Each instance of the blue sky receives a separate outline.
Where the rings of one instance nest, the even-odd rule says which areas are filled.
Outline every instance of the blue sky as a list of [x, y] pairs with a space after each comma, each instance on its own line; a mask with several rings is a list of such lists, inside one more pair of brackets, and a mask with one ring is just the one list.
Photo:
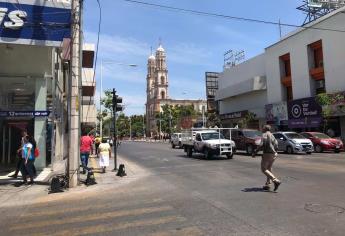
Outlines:
[[[126, 105], [125, 113], [129, 115], [136, 114], [143, 114], [146, 100], [146, 73], [147, 59], [150, 54], [150, 47], [157, 49], [160, 37], [167, 54], [167, 60], [169, 72], [169, 97], [176, 99], [186, 98], [193, 99], [205, 98], [205, 80], [204, 75], [206, 71], [222, 71], [224, 52], [228, 50], [244, 50], [248, 59], [263, 52], [265, 47], [279, 40], [279, 30], [277, 26], [216, 18], [182, 13], [137, 5], [120, 0], [100, 0], [103, 11], [98, 66], [96, 79], [97, 83], [96, 102], [99, 98], [100, 88], [100, 59], [115, 62], [105, 64], [103, 72], [103, 89], [116, 88], [118, 92], [123, 98]], [[295, 9], [301, 4], [302, 0], [266, 0], [262, 1], [208, 0], [142, 0], [147, 2], [228, 15], [272, 21], [281, 22], [299, 25], [303, 23], [304, 15]], [[95, 0], [84, 1], [85, 5], [84, 18], [84, 34], [85, 42], [95, 43], [98, 29], [98, 8]], [[290, 32], [294, 28], [282, 27], [283, 34]], [[120, 64], [138, 64], [137, 69]]]

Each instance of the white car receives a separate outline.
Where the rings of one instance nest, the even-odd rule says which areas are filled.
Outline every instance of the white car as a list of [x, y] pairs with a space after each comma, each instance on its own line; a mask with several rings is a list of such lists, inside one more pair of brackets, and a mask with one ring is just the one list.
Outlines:
[[171, 144], [172, 148], [175, 148], [177, 146], [180, 148], [182, 148], [181, 137], [182, 134], [180, 133], [173, 133], [171, 136]]

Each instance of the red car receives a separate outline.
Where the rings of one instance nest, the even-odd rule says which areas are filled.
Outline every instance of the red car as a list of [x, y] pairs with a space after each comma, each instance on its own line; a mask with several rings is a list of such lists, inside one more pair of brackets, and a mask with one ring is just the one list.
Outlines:
[[305, 132], [300, 134], [309, 139], [313, 142], [315, 152], [320, 152], [320, 153], [324, 151], [333, 151], [337, 153], [341, 151], [344, 151], [344, 146], [342, 141], [337, 139], [332, 138], [325, 134], [317, 132]]

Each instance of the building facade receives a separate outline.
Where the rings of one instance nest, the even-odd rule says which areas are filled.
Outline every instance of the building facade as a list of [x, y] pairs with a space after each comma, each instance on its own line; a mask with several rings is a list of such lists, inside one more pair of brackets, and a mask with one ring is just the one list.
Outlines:
[[156, 51], [155, 55], [152, 54], [148, 59], [147, 68], [147, 78], [146, 76], [147, 85], [146, 92], [147, 96], [146, 109], [146, 135], [149, 136], [157, 135], [159, 132], [157, 125], [157, 121], [156, 114], [162, 111], [161, 108], [164, 105], [170, 105], [175, 106], [179, 105], [183, 106], [192, 105], [197, 112], [201, 112], [206, 106], [206, 101], [202, 100], [174, 100], [169, 97], [168, 88], [169, 83], [168, 76], [168, 70], [165, 50], [160, 44]]
[[[345, 40], [345, 27], [343, 23], [345, 20], [344, 7], [324, 16], [300, 29], [289, 34], [276, 43], [266, 48], [264, 53], [239, 65], [224, 71], [219, 81], [220, 89], [216, 98], [220, 103], [220, 113], [225, 118], [224, 123], [232, 125], [237, 112], [245, 110], [252, 111], [259, 120], [259, 124], [268, 123], [281, 130], [313, 130], [324, 131], [330, 129], [334, 130], [336, 136], [345, 137], [345, 95], [345, 81], [343, 69], [345, 65], [345, 48], [342, 44]], [[321, 104], [320, 97], [338, 98], [329, 100], [331, 104]], [[254, 83], [244, 82], [248, 77], [254, 78]], [[255, 82], [255, 78], [259, 78], [259, 91]], [[328, 115], [325, 117], [325, 110], [329, 110]]]

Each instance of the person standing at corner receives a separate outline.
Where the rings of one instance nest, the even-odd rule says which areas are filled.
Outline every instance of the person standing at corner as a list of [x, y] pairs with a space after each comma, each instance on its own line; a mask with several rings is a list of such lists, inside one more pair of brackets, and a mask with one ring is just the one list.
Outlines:
[[14, 174], [9, 176], [9, 177], [16, 178], [18, 177], [18, 174], [21, 168], [23, 159], [22, 152], [23, 147], [25, 143], [25, 138], [28, 134], [26, 130], [22, 130], [21, 133], [21, 143], [19, 149], [17, 151], [18, 159], [15, 172]]
[[23, 160], [21, 166], [21, 171], [23, 179], [24, 184], [28, 183], [27, 182], [27, 174], [29, 175], [30, 179], [30, 180], [29, 184], [33, 184], [34, 180], [34, 159], [35, 159], [34, 155], [34, 151], [36, 147], [30, 142], [30, 138], [28, 135], [24, 137], [24, 144], [22, 148], [22, 156]]
[[108, 143], [106, 138], [103, 138], [101, 143], [98, 148], [99, 158], [99, 164], [102, 169], [102, 172], [105, 173], [106, 171], [106, 167], [110, 166], [109, 165], [109, 159], [111, 156], [111, 147], [109, 143]]
[[267, 125], [266, 124], [263, 128], [263, 130], [262, 141], [259, 147], [254, 151], [252, 155], [253, 155], [253, 158], [259, 150], [262, 149], [263, 153], [262, 159], [261, 162], [261, 171], [266, 175], [267, 179], [265, 184], [263, 187], [264, 190], [270, 190], [270, 187], [272, 181], [274, 185], [274, 191], [276, 191], [279, 187], [281, 183], [281, 181], [277, 178], [276, 178], [272, 172], [272, 167], [274, 162], [278, 155], [277, 154], [278, 142], [275, 138], [271, 132], [271, 126]]
[[95, 154], [97, 157], [99, 153], [98, 150], [99, 146], [101, 143], [101, 138], [98, 136], [96, 136], [95, 141]]
[[92, 148], [93, 142], [91, 138], [91, 137], [84, 133], [80, 140], [80, 155], [81, 161], [83, 168], [83, 175], [84, 173], [85, 175], [88, 164], [88, 161], [89, 157], [92, 152]]

